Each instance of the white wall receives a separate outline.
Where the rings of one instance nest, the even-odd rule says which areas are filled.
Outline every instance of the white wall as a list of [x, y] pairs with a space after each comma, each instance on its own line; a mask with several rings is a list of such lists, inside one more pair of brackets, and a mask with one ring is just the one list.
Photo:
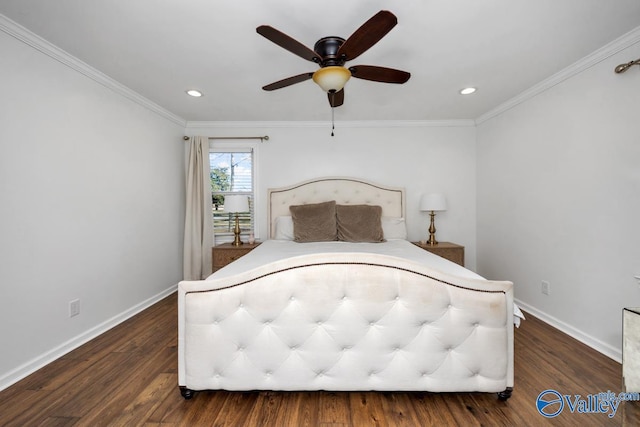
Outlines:
[[376, 122], [364, 125], [336, 123], [335, 137], [330, 137], [331, 125], [289, 123], [282, 126], [248, 124], [244, 127], [193, 122], [188, 125], [187, 133], [191, 135], [226, 136], [252, 136], [268, 135], [271, 139], [259, 145], [257, 203], [257, 220], [261, 238], [267, 238], [266, 197], [267, 188], [279, 187], [322, 176], [345, 176], [363, 178], [379, 183], [406, 188], [407, 202], [407, 221], [410, 240], [419, 240], [428, 237], [428, 214], [418, 211], [419, 197], [425, 192], [442, 192], [446, 195], [449, 209], [436, 215], [437, 238], [441, 241], [452, 241], [465, 246], [467, 268], [475, 269], [475, 128], [461, 123], [449, 126], [437, 126], [429, 123], [385, 126]]
[[[131, 314], [131, 310], [173, 289], [182, 276], [182, 244], [184, 185], [183, 147], [180, 140], [185, 128], [137, 104], [0, 31], [0, 50], [2, 57], [0, 71], [0, 301], [0, 389], [77, 344], [116, 318]], [[75, 298], [81, 299], [81, 314], [69, 319], [68, 303]]]
[[[477, 128], [478, 152], [478, 268], [480, 274], [514, 280], [516, 298], [533, 313], [618, 360], [621, 349], [621, 311], [623, 307], [640, 305], [640, 290], [634, 275], [640, 274], [640, 158], [640, 68], [636, 66], [620, 76], [614, 73], [614, 66], [640, 57], [640, 45], [636, 44], [562, 82], [524, 103], [480, 124]], [[540, 292], [542, 280], [550, 281], [551, 291], [547, 297]]]

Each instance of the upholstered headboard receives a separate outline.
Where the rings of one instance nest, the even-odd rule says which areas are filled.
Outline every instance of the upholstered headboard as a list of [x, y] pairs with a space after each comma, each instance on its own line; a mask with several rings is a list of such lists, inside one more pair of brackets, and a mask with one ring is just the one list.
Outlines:
[[339, 204], [359, 204], [378, 205], [382, 207], [382, 216], [389, 217], [405, 217], [405, 192], [403, 188], [384, 186], [356, 178], [342, 177], [325, 177], [306, 181], [287, 187], [268, 189], [268, 205], [269, 239], [275, 235], [275, 219], [280, 216], [290, 216], [289, 206], [323, 202], [335, 200]]

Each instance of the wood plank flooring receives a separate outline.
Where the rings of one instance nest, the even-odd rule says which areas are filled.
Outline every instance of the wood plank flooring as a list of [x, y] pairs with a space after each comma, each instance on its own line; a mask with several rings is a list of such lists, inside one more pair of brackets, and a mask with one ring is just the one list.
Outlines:
[[601, 426], [640, 425], [640, 402], [622, 402], [613, 418], [601, 413], [572, 413], [567, 407], [555, 418], [546, 419], [536, 410], [536, 398], [543, 390], [554, 389], [562, 394], [586, 396], [608, 391], [621, 392], [621, 365], [529, 315], [515, 334], [515, 386], [513, 396], [506, 402], [499, 401], [495, 394], [470, 393], [338, 392], [229, 392], [219, 391], [199, 392], [187, 402], [180, 395], [177, 385], [177, 300], [175, 293], [127, 321], [52, 363], [0, 393], [0, 426], [278, 426], [339, 427], [350, 426], [536, 426], [552, 425], [581, 426]]

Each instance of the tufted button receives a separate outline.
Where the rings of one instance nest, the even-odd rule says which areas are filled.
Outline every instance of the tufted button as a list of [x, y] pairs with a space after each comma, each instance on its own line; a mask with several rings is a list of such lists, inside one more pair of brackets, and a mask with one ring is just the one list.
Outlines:
[[452, 306], [453, 305], [449, 304], [447, 306], [448, 309], [452, 308]]
[[396, 300], [396, 301], [400, 299], [401, 298], [397, 295], [397, 297], [396, 295], [394, 299]]
[[294, 295], [293, 297], [292, 295], [290, 298], [291, 301], [294, 301], [295, 299]]
[[267, 370], [264, 372], [265, 376], [271, 376], [272, 372], [269, 370]]
[[371, 321], [370, 323], [369, 321], [369, 326], [374, 326], [375, 324], [375, 322]]
[[243, 302], [242, 304], [241, 302], [239, 305], [239, 308], [243, 308], [244, 306]]
[[317, 323], [318, 325], [322, 325], [323, 322], [320, 320], [318, 320]]

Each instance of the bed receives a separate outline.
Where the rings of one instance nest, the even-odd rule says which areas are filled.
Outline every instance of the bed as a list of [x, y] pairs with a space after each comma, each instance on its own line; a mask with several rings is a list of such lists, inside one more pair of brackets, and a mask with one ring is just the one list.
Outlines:
[[[514, 319], [513, 288], [512, 282], [487, 280], [460, 266], [421, 249], [407, 241], [405, 223], [405, 191], [401, 188], [384, 186], [354, 178], [334, 177], [317, 179], [268, 191], [269, 239], [248, 254], [214, 273], [205, 280], [178, 283], [178, 384], [183, 397], [189, 400], [197, 390], [366, 391], [492, 392], [504, 401], [512, 394], [514, 377], [513, 338]], [[328, 224], [332, 218], [325, 210], [333, 213], [337, 225]], [[371, 216], [379, 227], [368, 226]], [[332, 225], [337, 228], [336, 235], [329, 235]]]

